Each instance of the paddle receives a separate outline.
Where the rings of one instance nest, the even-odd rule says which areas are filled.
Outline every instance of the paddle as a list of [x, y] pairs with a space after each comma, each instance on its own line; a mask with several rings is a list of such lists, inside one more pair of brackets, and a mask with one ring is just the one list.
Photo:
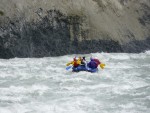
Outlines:
[[106, 64], [100, 64], [101, 69], [104, 69], [105, 65]]
[[69, 66], [65, 68], [67, 69], [65, 70], [68, 70], [72, 68], [74, 66]]

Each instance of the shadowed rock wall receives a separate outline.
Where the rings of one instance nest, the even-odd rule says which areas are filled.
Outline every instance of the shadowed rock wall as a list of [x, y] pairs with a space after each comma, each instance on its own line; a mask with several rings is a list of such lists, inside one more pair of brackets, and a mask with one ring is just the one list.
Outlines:
[[[18, 0], [13, 0], [4, 7], [8, 0], [2, 0], [0, 7], [0, 58], [27, 57], [38, 57], [55, 56], [68, 54], [72, 54], [98, 52], [135, 52], [137, 53], [146, 50], [150, 49], [150, 8], [149, 1], [145, 0], [145, 2], [130, 0], [105, 0], [107, 1], [99, 0], [81, 0], [73, 1], [61, 0], [62, 2], [55, 1], [51, 0], [54, 6], [58, 5], [59, 7], [51, 7], [48, 1], [44, 0], [42, 2], [37, 0], [33, 3], [24, 0], [19, 2]], [[49, 5], [45, 5], [46, 9], [41, 5], [45, 3], [49, 4]], [[37, 2], [42, 3], [37, 6]], [[9, 8], [9, 4], [11, 5]], [[91, 5], [91, 7], [87, 8]]]
[[46, 16], [42, 17], [41, 17], [40, 21], [28, 23], [29, 22], [21, 22], [21, 24], [19, 20], [17, 20], [14, 22], [10, 21], [6, 26], [1, 27], [1, 30], [2, 34], [0, 37], [0, 48], [1, 52], [0, 57], [3, 58], [24, 57], [35, 57], [52, 56], [63, 55], [67, 54], [76, 53], [74, 54], [80, 53], [101, 52], [99, 51], [117, 52], [121, 52], [121, 49], [120, 44], [112, 40], [86, 40], [83, 38], [81, 42], [78, 38], [79, 37], [86, 37], [89, 31], [85, 31], [79, 28], [82, 24], [83, 19], [81, 17], [77, 16], [67, 16], [61, 13], [57, 10], [49, 10]]

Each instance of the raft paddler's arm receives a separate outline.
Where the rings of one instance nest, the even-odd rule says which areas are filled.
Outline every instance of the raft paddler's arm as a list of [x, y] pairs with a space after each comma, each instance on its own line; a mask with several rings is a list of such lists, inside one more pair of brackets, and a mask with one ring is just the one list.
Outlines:
[[74, 61], [67, 63], [66, 66], [68, 66], [74, 63], [72, 62]]
[[104, 69], [105, 65], [106, 64], [101, 63], [100, 65], [99, 63], [100, 68], [103, 69]]

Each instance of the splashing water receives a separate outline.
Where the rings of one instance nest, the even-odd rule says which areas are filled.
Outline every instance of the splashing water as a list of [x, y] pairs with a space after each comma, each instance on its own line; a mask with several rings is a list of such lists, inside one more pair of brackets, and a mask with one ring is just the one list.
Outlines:
[[[113, 53], [96, 53], [92, 54], [92, 56], [100, 59], [100, 61], [106, 64], [106, 68], [103, 70], [99, 69], [98, 73], [81, 72], [77, 73], [71, 72], [71, 70], [67, 71], [65, 69], [65, 64], [70, 61], [75, 56], [71, 55], [59, 57], [35, 58], [28, 58], [22, 59], [18, 58], [7, 60], [0, 59], [0, 113], [149, 113], [150, 111], [150, 51], [146, 51], [148, 52], [137, 54]], [[89, 60], [90, 55], [85, 55]]]

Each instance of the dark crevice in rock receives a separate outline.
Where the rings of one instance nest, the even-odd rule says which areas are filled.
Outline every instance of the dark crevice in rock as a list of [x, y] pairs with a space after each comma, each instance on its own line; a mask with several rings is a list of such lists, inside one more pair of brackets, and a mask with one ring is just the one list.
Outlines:
[[143, 26], [150, 25], [150, 7], [148, 5], [144, 4], [142, 4], [143, 10], [142, 10], [144, 14], [143, 15], [143, 16], [139, 18], [139, 21]]
[[3, 16], [4, 14], [4, 12], [0, 10], [0, 16]]

